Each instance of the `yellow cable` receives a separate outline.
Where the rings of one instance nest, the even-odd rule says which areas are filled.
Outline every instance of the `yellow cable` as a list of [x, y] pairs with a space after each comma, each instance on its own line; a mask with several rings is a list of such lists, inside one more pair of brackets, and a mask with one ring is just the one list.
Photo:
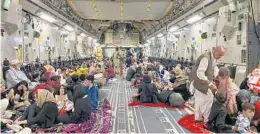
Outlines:
[[96, 0], [92, 0], [92, 5], [96, 13], [96, 19], [99, 15], [99, 12], [96, 5]]
[[122, 22], [123, 18], [123, 0], [120, 0], [120, 19]]
[[148, 0], [148, 3], [146, 9], [145, 17], [147, 17], [149, 12], [150, 12], [151, 6], [151, 0]]

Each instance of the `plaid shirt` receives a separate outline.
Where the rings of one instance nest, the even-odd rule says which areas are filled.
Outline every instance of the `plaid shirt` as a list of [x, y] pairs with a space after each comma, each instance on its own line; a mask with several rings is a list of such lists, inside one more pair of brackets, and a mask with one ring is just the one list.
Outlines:
[[250, 119], [246, 117], [242, 114], [240, 114], [237, 118], [236, 124], [238, 127], [239, 133], [245, 134], [249, 129], [250, 131]]

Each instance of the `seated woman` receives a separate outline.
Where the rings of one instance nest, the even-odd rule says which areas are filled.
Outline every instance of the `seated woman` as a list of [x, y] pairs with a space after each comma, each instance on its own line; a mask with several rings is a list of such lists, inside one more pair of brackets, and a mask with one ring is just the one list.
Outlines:
[[6, 110], [9, 104], [9, 99], [11, 99], [4, 95], [5, 93], [5, 88], [4, 84], [0, 83], [1, 98], [0, 103], [0, 107], [1, 113], [0, 118], [1, 116], [0, 120], [1, 118], [1, 123], [6, 124], [10, 124], [14, 121], [10, 120], [7, 116], [6, 118]]
[[68, 100], [68, 96], [66, 92], [65, 86], [63, 84], [60, 88], [59, 92], [55, 95], [55, 99], [58, 106], [58, 109], [62, 108], [62, 107], [67, 100]]
[[54, 125], [55, 124], [55, 120], [58, 114], [58, 110], [57, 106], [55, 102], [55, 98], [54, 98], [53, 94], [46, 90], [42, 89], [41, 89], [37, 91], [36, 96], [36, 103], [27, 108], [23, 115], [19, 120], [14, 122], [16, 124], [21, 125], [25, 124], [29, 126], [36, 124], [40, 127], [43, 128], [48, 128]]
[[228, 112], [229, 114], [233, 114], [237, 112], [236, 97], [237, 93], [239, 92], [239, 88], [237, 87], [235, 83], [233, 83], [231, 78], [230, 77], [229, 69], [224, 67], [221, 67], [219, 71], [217, 80], [218, 82], [217, 81], [217, 86], [218, 90], [226, 91], [227, 93], [227, 99], [225, 103], [227, 107]]
[[86, 87], [85, 88], [85, 94], [89, 96], [91, 100], [91, 102], [92, 110], [96, 110], [98, 106], [98, 99], [99, 101], [98, 96], [98, 90], [97, 86], [96, 86], [93, 84], [94, 80], [94, 76], [92, 75], [88, 75], [86, 78], [85, 83]]
[[76, 90], [73, 95], [74, 109], [72, 113], [68, 113], [63, 115], [59, 115], [57, 118], [57, 122], [66, 123], [78, 123], [86, 121], [90, 119], [91, 111], [91, 100], [89, 96], [87, 95], [85, 95], [84, 90], [78, 89], [80, 90]]
[[28, 98], [29, 94], [28, 87], [28, 83], [25, 81], [20, 81], [15, 87], [11, 88], [8, 92], [8, 96], [10, 96], [10, 109], [15, 109], [19, 111], [23, 111], [25, 108], [26, 107], [30, 105]]
[[158, 98], [157, 100], [158, 94], [157, 90], [155, 86], [155, 85], [151, 83], [151, 79], [148, 75], [144, 75], [143, 77], [143, 81], [140, 88], [138, 89], [138, 93], [137, 95], [138, 99], [140, 102], [151, 103], [158, 103]]

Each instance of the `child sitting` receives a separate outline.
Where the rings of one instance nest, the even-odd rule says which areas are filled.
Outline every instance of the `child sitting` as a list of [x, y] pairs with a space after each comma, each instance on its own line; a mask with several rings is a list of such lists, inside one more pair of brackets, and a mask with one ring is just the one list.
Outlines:
[[227, 124], [225, 123], [225, 119], [227, 115], [227, 110], [225, 106], [225, 103], [227, 99], [227, 94], [224, 92], [217, 92], [215, 96], [215, 99], [212, 105], [211, 110], [208, 121], [206, 126], [208, 130], [213, 131], [211, 132], [222, 133], [235, 133], [235, 127]]
[[238, 126], [238, 129], [239, 133], [254, 133], [254, 131], [250, 130], [250, 124], [251, 120], [254, 116], [255, 112], [255, 108], [254, 105], [253, 105], [249, 103], [243, 103], [242, 106], [242, 113], [237, 117], [236, 126]]

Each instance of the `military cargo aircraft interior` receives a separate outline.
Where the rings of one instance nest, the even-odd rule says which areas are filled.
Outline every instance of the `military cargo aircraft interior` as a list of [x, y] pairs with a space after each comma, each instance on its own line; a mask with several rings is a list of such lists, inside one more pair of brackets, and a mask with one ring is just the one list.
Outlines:
[[0, 0], [1, 6], [0, 86], [1, 92], [0, 108], [1, 112], [1, 133], [16, 133], [20, 134], [43, 133], [192, 133], [239, 133], [256, 134], [260, 132], [260, 0]]

